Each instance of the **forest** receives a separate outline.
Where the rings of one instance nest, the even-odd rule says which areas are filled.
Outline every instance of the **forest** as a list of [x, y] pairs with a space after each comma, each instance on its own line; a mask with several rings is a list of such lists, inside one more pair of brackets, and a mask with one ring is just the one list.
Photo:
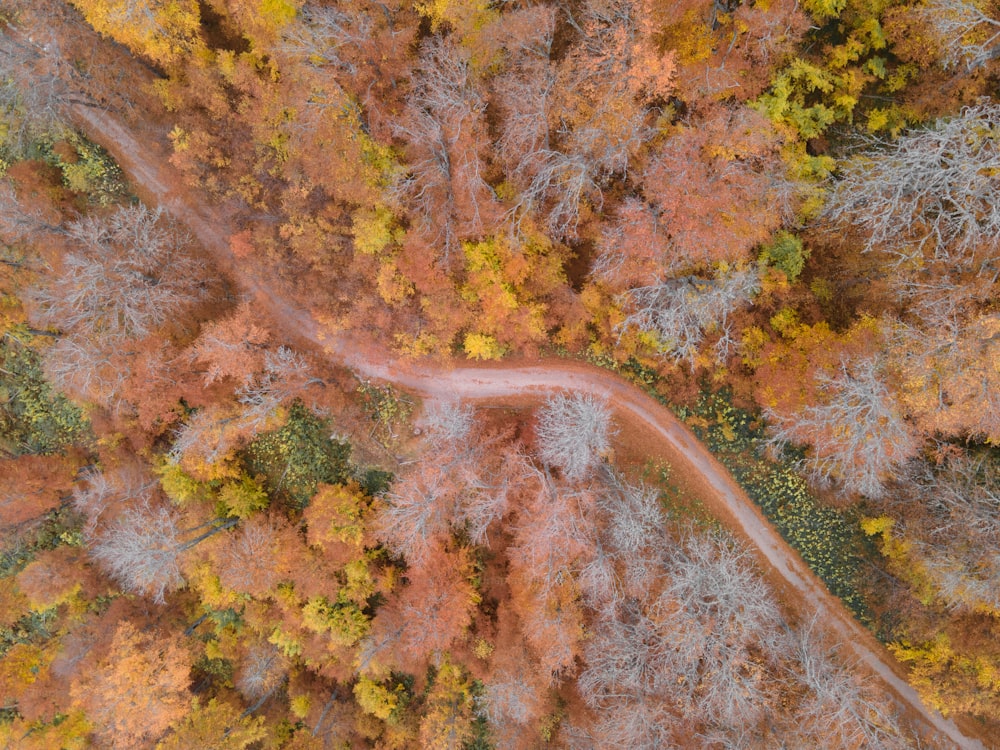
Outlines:
[[[975, 0], [0, 0], [0, 749], [222, 750], [617, 748], [1000, 748], [1000, 3]], [[822, 592], [804, 595], [737, 517], [767, 528]], [[741, 495], [727, 501], [713, 477], [725, 475]]]

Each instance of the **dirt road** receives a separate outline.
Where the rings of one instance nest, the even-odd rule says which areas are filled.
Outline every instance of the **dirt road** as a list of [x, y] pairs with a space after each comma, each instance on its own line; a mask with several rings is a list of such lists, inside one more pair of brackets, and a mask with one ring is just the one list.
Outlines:
[[273, 294], [267, 283], [233, 257], [229, 244], [229, 219], [187, 190], [156, 142], [142, 143], [135, 133], [105, 111], [77, 105], [73, 113], [79, 126], [94, 140], [109, 150], [136, 185], [143, 198], [166, 209], [183, 223], [247, 295], [260, 301], [286, 331], [319, 345], [336, 361], [366, 377], [388, 381], [428, 399], [457, 399], [478, 402], [546, 394], [563, 389], [603, 396], [614, 406], [619, 424], [633, 423], [656, 436], [660, 444], [649, 446], [650, 453], [662, 453], [679, 472], [693, 472], [708, 491], [707, 505], [729, 529], [752, 545], [771, 579], [779, 578], [784, 595], [801, 614], [813, 617], [839, 643], [848, 647], [858, 659], [894, 695], [910, 714], [963, 748], [985, 748], [981, 741], [964, 735], [955, 724], [926, 707], [903, 677], [904, 671], [870, 633], [852, 617], [838, 599], [831, 595], [712, 455], [672, 413], [638, 389], [610, 373], [584, 364], [555, 360], [538, 361], [527, 365], [509, 365], [448, 367], [403, 361], [368, 344], [356, 346], [349, 336], [324, 328], [306, 311]]

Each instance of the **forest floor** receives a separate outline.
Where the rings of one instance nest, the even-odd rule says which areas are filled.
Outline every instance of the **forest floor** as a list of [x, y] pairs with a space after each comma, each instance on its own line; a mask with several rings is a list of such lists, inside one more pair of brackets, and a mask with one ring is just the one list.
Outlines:
[[268, 310], [287, 336], [304, 345], [322, 348], [333, 363], [349, 367], [362, 377], [385, 381], [428, 400], [457, 400], [503, 405], [531, 406], [553, 391], [568, 390], [606, 398], [614, 408], [619, 451], [662, 459], [674, 468], [671, 477], [733, 533], [752, 546], [768, 579], [793, 614], [804, 621], [814, 619], [821, 630], [852, 652], [862, 670], [881, 682], [895, 697], [907, 715], [963, 748], [985, 748], [982, 742], [970, 736], [974, 728], [959, 729], [958, 725], [925, 706], [905, 678], [905, 671], [884, 648], [823, 585], [710, 452], [665, 406], [613, 373], [579, 362], [550, 359], [477, 365], [405, 360], [373, 343], [331, 329], [309, 311], [296, 306], [255, 274], [252, 264], [239, 262], [229, 246], [235, 212], [223, 206], [210, 206], [170, 165], [162, 126], [152, 121], [126, 125], [116, 116], [95, 107], [74, 104], [73, 114], [82, 131], [113, 154], [141, 197], [151, 205], [160, 206], [185, 225], [215, 263], [250, 298]]

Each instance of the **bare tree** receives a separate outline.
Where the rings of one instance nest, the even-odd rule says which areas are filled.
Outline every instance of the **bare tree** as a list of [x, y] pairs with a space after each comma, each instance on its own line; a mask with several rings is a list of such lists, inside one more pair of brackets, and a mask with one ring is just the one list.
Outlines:
[[1000, 22], [984, 11], [981, 6], [989, 4], [970, 0], [931, 0], [921, 8], [921, 14], [928, 22], [940, 40], [946, 68], [963, 64], [969, 72], [1000, 56]]
[[897, 265], [907, 267], [930, 262], [943, 272], [965, 271], [994, 274], [993, 263], [1000, 238], [1000, 204], [995, 200], [996, 174], [1000, 169], [1000, 148], [994, 134], [1000, 129], [1000, 107], [990, 102], [964, 108], [957, 116], [940, 119], [928, 127], [911, 132], [892, 142], [870, 137], [870, 149], [847, 162], [831, 192], [823, 214], [830, 222], [856, 225], [867, 233], [866, 250], [877, 248], [895, 258]]
[[485, 117], [486, 102], [476, 87], [467, 52], [449, 39], [433, 38], [424, 45], [406, 110], [395, 125], [395, 133], [408, 143], [409, 173], [401, 176], [392, 189], [398, 200], [412, 212], [417, 223], [442, 249], [442, 262], [448, 264], [461, 239], [471, 233], [482, 234], [494, 201], [493, 190], [484, 180], [481, 152], [485, 147], [486, 130]]
[[537, 414], [536, 434], [538, 442], [538, 453], [544, 462], [561, 470], [564, 476], [571, 481], [578, 481], [587, 477], [607, 453], [610, 447], [610, 437], [615, 433], [610, 423], [610, 411], [606, 403], [589, 394], [560, 395], [549, 398]]
[[89, 216], [70, 224], [66, 230], [73, 247], [63, 258], [62, 269], [44, 285], [32, 293], [40, 308], [39, 322], [92, 337], [110, 346], [125, 339], [143, 338], [170, 319], [182, 307], [198, 298], [199, 264], [185, 251], [187, 236], [159, 210], [140, 205], [119, 207], [106, 216]]
[[239, 420], [244, 429], [254, 433], [267, 424], [279, 406], [302, 393], [310, 384], [323, 384], [322, 380], [311, 376], [311, 370], [305, 359], [284, 345], [273, 351], [267, 351], [264, 355], [264, 369], [262, 373], [248, 377], [244, 383], [236, 392], [237, 400], [243, 409]]
[[182, 586], [184, 581], [179, 566], [179, 545], [180, 531], [175, 515], [165, 507], [147, 506], [127, 510], [105, 531], [97, 539], [92, 548], [92, 555], [127, 591], [149, 596], [157, 603], [165, 602], [165, 594]]
[[469, 436], [472, 430], [474, 422], [474, 413], [471, 407], [462, 407], [456, 402], [433, 402], [427, 409], [423, 416], [422, 422], [428, 444], [437, 449], [448, 449], [456, 447], [463, 443]]
[[[948, 607], [969, 611], [983, 610], [1000, 611], [1000, 474], [1000, 468], [988, 452], [976, 456], [964, 455], [948, 459], [943, 466], [933, 467], [920, 460], [911, 464], [907, 481], [900, 485], [902, 525], [901, 533], [911, 545], [911, 551], [932, 583], [937, 597]], [[905, 509], [916, 501], [926, 513], [907, 513]]]
[[769, 589], [754, 571], [749, 554], [729, 540], [689, 533], [680, 544], [670, 548], [660, 570], [664, 588], [644, 600], [632, 598], [605, 609], [585, 653], [586, 667], [577, 684], [588, 703], [602, 712], [597, 730], [621, 746], [636, 728], [626, 716], [630, 710], [648, 715], [646, 719], [636, 716], [641, 725], [658, 726], [657, 733], [694, 717], [726, 727], [755, 723], [774, 696], [764, 673], [779, 651], [782, 619]]
[[413, 561], [420, 561], [435, 543], [445, 540], [454, 531], [463, 531], [474, 544], [488, 544], [487, 531], [493, 523], [503, 518], [510, 510], [511, 498], [534, 471], [527, 459], [515, 446], [505, 445], [503, 438], [484, 434], [477, 426], [473, 411], [452, 402], [431, 405], [422, 418], [426, 451], [403, 472], [378, 513], [377, 525], [384, 540], [398, 552]]
[[711, 279], [689, 276], [668, 279], [653, 285], [631, 289], [621, 297], [628, 314], [618, 327], [619, 332], [634, 327], [655, 334], [660, 351], [679, 361], [687, 360], [693, 367], [704, 338], [711, 333], [719, 336], [714, 348], [716, 357], [720, 362], [728, 356], [735, 344], [730, 316], [738, 309], [749, 304], [760, 287], [758, 268], [752, 266], [721, 273]]
[[875, 498], [883, 495], [885, 483], [899, 467], [916, 454], [920, 444], [913, 429], [905, 420], [884, 382], [879, 362], [873, 358], [849, 364], [843, 362], [834, 376], [821, 373], [816, 376], [825, 402], [807, 408], [799, 415], [784, 417], [768, 411], [767, 416], [772, 425], [772, 442], [778, 446], [788, 443], [808, 443], [813, 447], [801, 464], [813, 481], [823, 484], [839, 481], [845, 489]]
[[607, 490], [601, 493], [598, 505], [604, 516], [602, 541], [608, 546], [609, 558], [616, 563], [620, 572], [616, 574], [625, 595], [634, 596], [653, 587], [655, 580], [662, 572], [661, 551], [668, 543], [664, 517], [657, 490], [643, 485], [631, 485], [616, 473], [609, 470], [606, 478]]
[[406, 557], [408, 561], [418, 564], [423, 561], [437, 544], [449, 538], [453, 523], [457, 516], [458, 493], [462, 485], [453, 471], [460, 468], [456, 465], [440, 465], [428, 457], [417, 464], [396, 482], [378, 512], [375, 523], [378, 535], [397, 553]]
[[233, 684], [245, 698], [251, 701], [257, 701], [270, 695], [281, 685], [286, 673], [287, 666], [278, 650], [269, 643], [258, 643], [251, 647], [240, 663], [239, 668]]
[[28, 43], [15, 39], [11, 34], [0, 34], [0, 109], [6, 128], [0, 140], [0, 144], [7, 152], [8, 156], [19, 157], [25, 153], [28, 146], [44, 134], [58, 135], [64, 128], [63, 120], [64, 108], [68, 98], [63, 81], [51, 71], [43, 69], [44, 61], [39, 49]]
[[369, 42], [374, 24], [373, 20], [367, 13], [346, 13], [335, 7], [326, 7], [313, 4], [306, 4], [296, 12], [296, 18], [282, 27], [280, 40], [277, 46], [279, 51], [308, 65], [323, 68], [330, 67], [350, 73], [355, 73], [355, 65], [341, 53], [342, 49], [359, 47]]
[[813, 621], [792, 636], [791, 670], [793, 679], [804, 687], [806, 692], [801, 701], [790, 714], [789, 731], [784, 739], [791, 746], [804, 746], [821, 737], [825, 746], [840, 749], [867, 747], [902, 750], [913, 746], [911, 739], [904, 734], [889, 698], [863, 680], [852, 670], [838, 663], [835, 652], [819, 638]]
[[144, 501], [122, 512], [103, 532], [99, 533], [91, 549], [92, 555], [105, 570], [120, 583], [126, 591], [151, 597], [155, 603], [163, 603], [167, 593], [181, 587], [184, 582], [180, 567], [181, 556], [187, 550], [213, 535], [236, 524], [238, 519], [215, 519], [194, 528], [181, 529], [177, 516], [169, 508]]

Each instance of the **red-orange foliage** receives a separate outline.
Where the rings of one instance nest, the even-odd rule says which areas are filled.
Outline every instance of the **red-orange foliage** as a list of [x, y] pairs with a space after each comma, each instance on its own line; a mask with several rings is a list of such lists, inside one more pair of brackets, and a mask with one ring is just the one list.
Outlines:
[[190, 699], [188, 691], [190, 664], [188, 653], [181, 645], [178, 637], [155, 631], [140, 631], [131, 622], [123, 621], [118, 624], [109, 648], [93, 662], [92, 667], [77, 674], [69, 690], [74, 705], [84, 709], [93, 725], [93, 735], [103, 746], [111, 748], [135, 748], [157, 737], [187, 712]]
[[644, 202], [626, 201], [616, 225], [605, 235], [598, 271], [602, 278], [619, 286], [645, 286], [691, 266], [744, 260], [752, 249], [764, 241], [791, 215], [794, 204], [794, 191], [781, 158], [782, 138], [764, 117], [746, 109], [733, 110], [723, 107], [714, 111], [710, 120], [682, 127], [651, 155], [643, 179]]
[[18, 587], [27, 597], [32, 609], [40, 611], [65, 602], [78, 591], [88, 598], [96, 593], [97, 577], [85, 558], [86, 554], [81, 548], [62, 545], [54, 549], [40, 552], [17, 576]]
[[380, 608], [373, 621], [367, 657], [373, 662], [370, 668], [393, 666], [412, 672], [418, 671], [429, 655], [447, 651], [456, 640], [462, 637], [471, 623], [473, 609], [480, 599], [470, 580], [472, 572], [469, 552], [463, 548], [451, 553], [437, 547], [420, 568], [411, 568], [408, 572], [409, 583], [401, 592]]
[[0, 530], [6, 531], [32, 520], [57, 507], [72, 489], [77, 464], [72, 458], [64, 456], [22, 456], [17, 458], [4, 460], [0, 466]]
[[228, 317], [214, 321], [204, 326], [198, 338], [192, 346], [191, 353], [196, 362], [206, 367], [204, 378], [206, 385], [224, 378], [230, 378], [239, 383], [263, 369], [264, 348], [271, 337], [265, 313], [248, 302], [244, 302]]

